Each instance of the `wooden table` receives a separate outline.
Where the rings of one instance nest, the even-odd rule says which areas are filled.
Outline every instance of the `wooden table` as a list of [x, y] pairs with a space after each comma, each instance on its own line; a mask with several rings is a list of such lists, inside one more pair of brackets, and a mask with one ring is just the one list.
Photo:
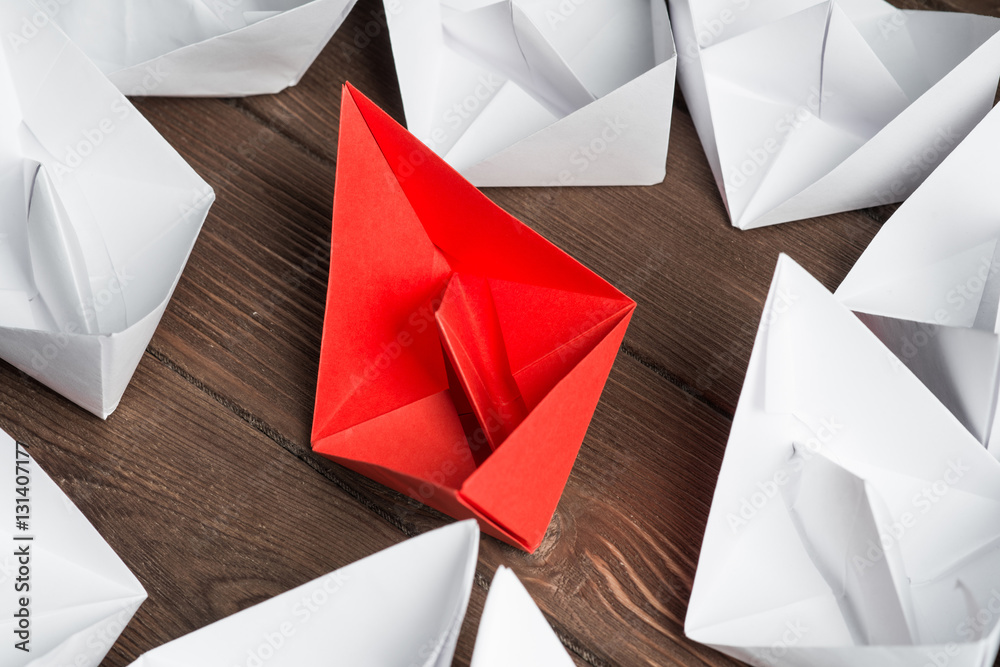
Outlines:
[[[243, 99], [140, 99], [136, 105], [219, 194], [174, 298], [118, 411], [105, 424], [5, 364], [0, 364], [0, 426], [30, 445], [39, 462], [89, 518], [144, 584], [150, 595], [104, 663], [123, 667], [142, 652], [450, 520], [446, 517], [311, 453], [309, 443], [327, 276], [341, 86], [348, 79], [401, 122], [403, 114], [381, 2], [362, 0], [299, 86], [277, 95]], [[647, 188], [491, 189], [486, 194], [640, 303], [547, 537], [534, 556], [483, 537], [478, 575], [455, 664], [467, 665], [491, 576], [500, 563], [515, 569], [579, 665], [734, 665], [734, 661], [684, 638], [683, 621], [713, 491], [761, 310], [779, 251], [788, 253], [831, 289], [838, 284], [892, 210], [891, 206], [745, 232], [731, 228], [682, 98], [677, 97], [665, 183]], [[906, 0], [906, 7], [1000, 13], [990, 0]]]

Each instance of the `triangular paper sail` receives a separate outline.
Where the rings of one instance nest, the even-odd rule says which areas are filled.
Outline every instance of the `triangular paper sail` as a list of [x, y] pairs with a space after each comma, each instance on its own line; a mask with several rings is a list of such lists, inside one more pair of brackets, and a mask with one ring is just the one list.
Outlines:
[[471, 667], [506, 667], [514, 665], [521, 667], [569, 667], [574, 664], [547, 621], [515, 574], [508, 568], [500, 566], [494, 576], [480, 622]]

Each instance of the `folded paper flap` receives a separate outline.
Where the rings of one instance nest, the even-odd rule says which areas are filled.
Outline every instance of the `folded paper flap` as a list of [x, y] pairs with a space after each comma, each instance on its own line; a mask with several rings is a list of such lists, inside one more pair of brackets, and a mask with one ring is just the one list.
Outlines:
[[453, 14], [442, 22], [445, 45], [457, 53], [514, 82], [545, 106], [557, 117], [563, 117], [596, 99], [575, 76], [568, 66], [511, 0], [500, 1]]
[[[829, 0], [775, 0], [765, 3], [724, 0], [672, 0], [670, 10], [674, 23], [681, 14], [690, 16], [688, 23], [693, 25], [695, 32], [695, 40], [692, 44], [695, 48], [702, 49], [737, 37], [766, 25], [811, 8], [817, 5], [826, 5]], [[729, 21], [721, 31], [714, 21], [720, 21], [723, 17]]]
[[821, 95], [818, 115], [822, 119], [854, 134], [862, 140], [868, 140], [910, 104], [911, 100], [838, 3], [834, 2], [831, 6], [823, 51]]
[[[37, 656], [28, 660], [27, 665], [56, 665], [77, 664], [89, 667], [99, 665], [110, 651], [121, 630], [138, 609], [141, 600], [135, 600], [120, 607], [107, 607], [103, 610], [104, 616], [95, 616], [91, 624], [78, 629], [72, 625], [73, 619], [50, 617], [45, 624], [32, 625], [33, 633], [30, 645], [31, 650], [29, 656]], [[14, 661], [15, 665], [24, 664]]]
[[[106, 566], [95, 568], [87, 562], [81, 562], [72, 551], [67, 551], [65, 543], [47, 546], [43, 540], [36, 540], [29, 546], [32, 559], [40, 571], [53, 572], [52, 580], [34, 587], [35, 601], [39, 603], [33, 611], [33, 620], [38, 620], [49, 615], [67, 614], [78, 625], [87, 614], [104, 614], [107, 608], [137, 606], [134, 601], [146, 599], [146, 591], [130, 572], [124, 570], [125, 576], [115, 568]], [[16, 619], [9, 620], [0, 618], [0, 632], [17, 624]], [[103, 555], [110, 561], [118, 559], [117, 555], [110, 551]], [[7, 534], [6, 538], [11, 539], [15, 536]]]
[[881, 56], [889, 66], [898, 68], [895, 73], [897, 80], [904, 81], [905, 74], [898, 73], [903, 69], [910, 73], [915, 71], [924, 77], [924, 88], [906, 92], [912, 99], [932, 89], [933, 85], [957, 67], [971, 55], [1000, 33], [1000, 18], [963, 12], [904, 10], [891, 20], [891, 25], [905, 24], [901, 30], [886, 30], [883, 23], [878, 33], [880, 38], [871, 38], [870, 43], [877, 49], [885, 49]]
[[112, 4], [91, 0], [73, 1], [56, 13], [55, 20], [94, 61], [107, 73], [144, 62], [191, 43], [203, 41], [233, 29], [227, 24], [226, 15], [238, 21], [243, 13], [231, 8], [224, 14], [213, 10], [209, 4], [201, 0], [161, 1], [129, 0]]
[[[800, 132], [804, 122], [817, 116], [821, 96], [822, 50], [828, 15], [827, 5], [816, 5], [761, 28], [713, 45], [699, 53], [705, 85], [706, 103], [704, 110], [710, 113], [721, 174], [725, 182], [724, 195], [734, 221], [740, 220], [756, 195], [757, 188], [777, 161], [771, 154], [783, 150], [790, 134]], [[807, 164], [810, 170], [828, 171], [832, 166], [821, 152]]]
[[459, 496], [497, 524], [506, 527], [533, 551], [540, 544], [557, 505], [616, 357], [630, 319], [630, 312], [547, 393], [498, 450], [465, 481]]
[[676, 56], [677, 52], [666, 4], [655, 2], [650, 3], [652, 16], [654, 61], [655, 66], [659, 66]]
[[636, 306], [628, 297], [613, 298], [491, 279], [490, 284], [493, 301], [496, 305], [499, 324], [503, 334], [511, 371], [530, 409], [613, 329]]
[[[800, 11], [729, 40], [713, 44], [701, 50], [700, 57], [707, 73], [713, 78], [744, 89], [749, 96], [756, 96], [793, 109], [820, 92], [824, 44], [830, 9], [828, 3], [821, 3]], [[726, 110], [730, 125], [734, 121], [731, 110]]]
[[535, 604], [528, 592], [512, 570], [502, 565], [497, 570], [493, 578], [480, 622], [470, 667], [505, 667], [516, 665], [523, 667], [568, 667], [574, 664], [542, 613]]
[[331, 266], [338, 268], [329, 285], [317, 397], [317, 415], [312, 436], [316, 439], [356, 425], [447, 389], [444, 358], [435, 324], [434, 307], [443, 291], [452, 269], [430, 239], [379, 148], [356, 104], [345, 94], [340, 137], [340, 156], [334, 204]]
[[[677, 60], [675, 56], [563, 119], [547, 118], [535, 119], [536, 125], [527, 126], [527, 119], [534, 119], [515, 96], [516, 88], [504, 87], [462, 138], [465, 144], [448, 151], [445, 157], [473, 182], [484, 186], [551, 185], [652, 185], [663, 181], [670, 125], [669, 109], [672, 103]], [[579, 137], [588, 137], [607, 150], [597, 159], [584, 163], [581, 159]], [[517, 108], [516, 122], [526, 121], [500, 141], [497, 128], [508, 128], [510, 115]]]
[[[315, 663], [319, 655], [329, 664], [358, 665], [422, 665], [428, 667], [446, 667], [451, 662], [472, 589], [479, 544], [479, 531], [474, 521], [464, 521], [415, 537], [212, 624], [150, 651], [144, 658], [149, 665], [185, 664], [194, 667], [214, 667], [242, 662], [274, 633], [282, 637], [282, 645], [274, 650], [268, 664], [277, 667], [298, 667]], [[302, 599], [313, 600], [306, 610]]]
[[463, 428], [449, 392], [441, 391], [344, 429], [313, 433], [314, 448], [321, 453], [361, 461], [403, 473], [411, 477], [455, 489], [475, 470], [475, 463]]
[[280, 2], [264, 0], [242, 0], [238, 6], [195, 0], [168, 1], [128, 0], [111, 5], [98, 1], [79, 0], [62, 7], [53, 18], [96, 63], [107, 73], [146, 63], [175, 50], [210, 40], [255, 24], [306, 4], [309, 0], [285, 0]]
[[[975, 321], [976, 304], [985, 279], [990, 277], [997, 239], [1000, 235], [1000, 220], [996, 213], [1000, 206], [1000, 194], [995, 186], [996, 174], [987, 150], [1000, 141], [1000, 113], [992, 111], [944, 161], [886, 223], [837, 290], [837, 298], [853, 309], [908, 319], [935, 322], [935, 313], [948, 319], [943, 323], [970, 325]], [[941, 140], [954, 142], [957, 137], [941, 135]]]
[[[87, 256], [79, 235], [44, 166], [38, 168], [28, 212], [27, 231], [31, 269], [41, 304], [47, 312], [46, 327], [49, 331], [91, 334], [100, 333], [103, 325], [107, 328], [103, 333], [124, 329], [127, 321], [126, 306], [121, 291], [109, 292], [106, 307], [101, 309], [101, 322], [96, 316], [93, 286], [91, 282], [91, 262], [98, 270], [110, 268], [110, 258], [100, 241], [88, 243], [92, 252]], [[91, 309], [95, 317], [86, 316]]]
[[[997, 237], [983, 239], [969, 238], [969, 245], [952, 254], [933, 258], [918, 266], [895, 263], [878, 271], [872, 261], [885, 254], [886, 246], [870, 247], [871, 258], [851, 272], [838, 289], [837, 296], [840, 301], [855, 310], [893, 318], [952, 327], [976, 328], [993, 332], [993, 325], [975, 326], [980, 313], [995, 312], [996, 304], [983, 303], [984, 294], [996, 295], [992, 290], [998, 277], [992, 266], [997, 247]], [[908, 239], [899, 239], [900, 244], [891, 253], [921, 252], [917, 249], [921, 230], [915, 225]]]
[[[601, 278], [485, 197], [479, 191], [348, 83], [344, 94], [360, 112], [413, 209], [431, 241], [454, 260], [451, 268], [455, 271], [553, 288], [590, 293], [611, 298], [625, 298], [621, 293]], [[439, 197], [442, 190], [449, 192], [449, 198]]]
[[495, 305], [486, 279], [454, 274], [435, 313], [443, 345], [459, 378], [479, 422], [492, 448], [496, 448], [527, 415], [528, 410], [511, 370]]
[[957, 326], [931, 324], [857, 312], [858, 316], [909, 370], [913, 372], [980, 442], [987, 443], [994, 418], [1000, 369], [1000, 336], [991, 332]]
[[[163, 305], [177, 284], [195, 245], [208, 209], [215, 200], [215, 192], [198, 178], [158, 178], [148, 173], [140, 172], [130, 175], [95, 170], [79, 176], [83, 199], [100, 222], [101, 236], [93, 239], [94, 243], [100, 243], [110, 257], [110, 264], [105, 271], [92, 271], [91, 279], [100, 308], [98, 314], [102, 330], [115, 334], [138, 322]], [[125, 303], [125, 312], [118, 324], [103, 308], [107, 292], [120, 294]], [[108, 195], [111, 191], [118, 193], [115, 205], [110, 205]], [[141, 218], [145, 224], [135, 224]]]
[[0, 288], [0, 327], [16, 329], [30, 329], [35, 328], [37, 319], [33, 311], [32, 300], [37, 298], [36, 295], [23, 290], [10, 290]]
[[793, 470], [789, 483], [781, 489], [789, 515], [809, 556], [830, 587], [856, 644], [910, 644], [917, 641], [917, 630], [913, 621], [906, 575], [897, 551], [886, 554], [886, 558], [858, 567], [869, 544], [880, 542], [879, 527], [872, 507], [874, 488], [822, 452], [815, 456], [802, 445], [794, 446], [790, 464]]
[[[144, 593], [140, 596], [133, 596], [49, 609], [37, 612], [33, 607], [31, 613], [32, 630], [38, 631], [30, 643], [31, 653], [52, 660], [56, 659], [61, 647], [82, 635], [90, 640], [89, 649], [102, 648], [106, 651], [112, 647], [110, 639], [117, 639], [112, 630], [122, 630], [147, 597]], [[13, 636], [17, 629], [18, 619], [0, 622], [0, 632]], [[79, 663], [87, 665], [99, 665], [100, 656], [93, 662]], [[1, 655], [10, 650], [8, 646], [0, 650]], [[65, 665], [65, 662], [55, 662], [51, 664]], [[67, 586], [75, 585], [67, 581]], [[70, 658], [74, 660], [78, 657], [74, 655]], [[34, 663], [25, 663], [34, 667]]]
[[579, 3], [571, 7], [558, 0], [546, 0], [542, 2], [528, 2], [513, 0], [513, 5], [532, 26], [538, 39], [548, 45], [592, 96], [599, 98], [617, 89], [666, 61], [673, 55], [673, 51], [665, 3], [648, 0], [617, 0], [613, 2]]

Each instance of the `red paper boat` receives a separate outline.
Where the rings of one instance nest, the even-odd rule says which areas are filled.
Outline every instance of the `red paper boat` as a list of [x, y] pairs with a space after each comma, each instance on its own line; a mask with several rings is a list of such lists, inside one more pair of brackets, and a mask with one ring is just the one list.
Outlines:
[[633, 301], [497, 206], [352, 86], [344, 86], [329, 285], [312, 439], [314, 451], [458, 519], [475, 517], [487, 533], [530, 552], [538, 547], [556, 508], [635, 307]]

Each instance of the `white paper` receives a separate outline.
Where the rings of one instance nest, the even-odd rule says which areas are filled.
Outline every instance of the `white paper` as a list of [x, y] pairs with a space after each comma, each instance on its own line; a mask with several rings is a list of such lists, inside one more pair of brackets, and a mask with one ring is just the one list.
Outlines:
[[678, 80], [734, 226], [744, 229], [903, 201], [991, 109], [1000, 72], [1000, 19], [966, 14], [896, 9], [882, 0], [669, 0], [679, 56]]
[[202, 96], [225, 97], [275, 93], [297, 84], [350, 12], [357, 0], [241, 0], [237, 1], [181, 0], [34, 0], [39, 9], [52, 17], [124, 94], [138, 96]]
[[46, 16], [25, 0], [11, 0], [0, 4], [0, 32], [5, 35], [0, 52], [0, 200], [6, 214], [0, 218], [0, 305], [0, 357], [98, 416], [106, 417], [115, 409], [163, 313], [215, 196], [212, 190]]
[[426, 533], [340, 569], [321, 578], [242, 611], [146, 653], [133, 663], [133, 667], [215, 667], [260, 664], [270, 667], [304, 667], [312, 665], [349, 665], [353, 667], [450, 667], [467, 607], [478, 559], [479, 531], [476, 521], [468, 520]]
[[890, 218], [837, 290], [836, 297], [860, 316], [888, 347], [910, 368], [994, 455], [1000, 458], [1000, 438], [992, 437], [996, 427], [997, 390], [1000, 379], [1000, 327], [997, 320], [1000, 301], [1000, 255], [996, 241], [1000, 238], [1000, 170], [989, 150], [1000, 143], [1000, 113], [995, 109]]
[[[84, 516], [33, 459], [26, 463], [23, 456], [16, 455], [15, 448], [30, 452], [0, 431], [0, 494], [8, 500], [8, 511], [0, 522], [0, 539], [3, 545], [0, 560], [0, 629], [4, 641], [0, 645], [0, 663], [7, 667], [97, 667], [147, 596], [143, 587]], [[29, 500], [25, 530], [18, 529], [15, 522], [15, 499]], [[22, 625], [21, 596], [29, 600], [26, 630]], [[27, 632], [27, 653], [15, 647], [26, 638], [15, 635], [15, 631]], [[26, 590], [15, 590], [15, 586], [27, 586]]]
[[954, 667], [993, 665], [1000, 636], [1000, 465], [856, 317], [798, 265], [782, 255], [765, 306], [712, 503], [685, 625], [687, 636], [752, 665], [876, 667], [945, 664]]
[[664, 179], [676, 66], [676, 57], [665, 5], [655, 0], [591, 0], [587, 2], [507, 0], [384, 0], [408, 129], [476, 186], [648, 185]]
[[573, 662], [545, 618], [515, 574], [508, 568], [500, 566], [493, 578], [480, 623], [470, 667], [572, 667]]

